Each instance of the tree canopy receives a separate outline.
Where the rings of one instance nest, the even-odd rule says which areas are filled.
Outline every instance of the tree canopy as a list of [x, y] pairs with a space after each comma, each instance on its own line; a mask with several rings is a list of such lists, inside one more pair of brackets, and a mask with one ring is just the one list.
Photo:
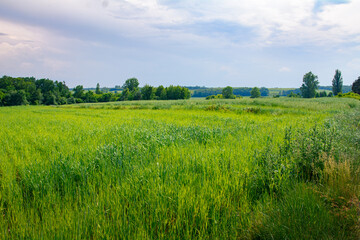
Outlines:
[[315, 75], [311, 72], [309, 72], [305, 74], [303, 78], [303, 83], [301, 87], [300, 88], [301, 94], [303, 98], [314, 98], [316, 94], [316, 90], [317, 90], [319, 85], [318, 76]]
[[228, 99], [235, 98], [235, 95], [233, 93], [233, 88], [229, 86], [228, 86], [224, 88], [223, 88], [222, 92], [223, 98]]
[[334, 96], [339, 95], [337, 94], [342, 93], [343, 80], [342, 76], [341, 71], [337, 70], [336, 69], [334, 77], [332, 81], [332, 91]]
[[89, 102], [87, 103], [116, 101], [139, 100], [151, 100], [156, 99], [160, 100], [177, 99], [186, 99], [190, 98], [190, 92], [188, 88], [177, 86], [172, 86], [167, 87], [159, 86], [158, 88], [148, 85], [146, 85], [139, 90], [139, 81], [135, 78], [126, 80], [123, 86], [126, 86], [121, 93], [116, 91], [115, 93], [112, 92], [103, 88], [104, 92], [100, 90], [100, 85], [98, 82], [95, 89], [89, 89], [85, 90], [83, 86], [79, 85], [72, 89], [72, 91], [66, 86], [65, 82], [60, 82], [47, 79], [23, 78], [19, 77], [15, 78], [7, 76], [3, 76], [0, 80], [0, 106], [26, 105], [27, 104], [38, 105], [36, 104], [57, 105], [78, 103]]
[[135, 89], [138, 88], [139, 84], [139, 82], [137, 78], [129, 78], [131, 79], [127, 79], [123, 85], [124, 90], [126, 88], [128, 88], [130, 92], [137, 90]]
[[355, 93], [360, 94], [360, 75], [357, 80], [356, 79], [352, 85], [352, 91]]
[[251, 94], [251, 98], [259, 98], [261, 96], [260, 89], [256, 87], [254, 87], [253, 89], [252, 87]]

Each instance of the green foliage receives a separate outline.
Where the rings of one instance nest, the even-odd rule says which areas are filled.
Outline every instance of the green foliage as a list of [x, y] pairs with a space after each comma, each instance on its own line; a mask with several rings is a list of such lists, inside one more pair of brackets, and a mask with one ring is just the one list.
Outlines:
[[251, 92], [251, 96], [249, 97], [254, 98], [259, 98], [261, 96], [259, 88], [255, 87], [253, 88], [252, 88]]
[[340, 70], [336, 70], [334, 77], [332, 81], [332, 91], [334, 96], [339, 95], [337, 94], [342, 93], [343, 79], [341, 73], [341, 71]]
[[[15, 78], [4, 76], [0, 79], [0, 91], [4, 94], [0, 100], [0, 105], [10, 106], [14, 105], [33, 104], [31, 105], [45, 104], [49, 105], [54, 104], [63, 103], [66, 98], [70, 97], [71, 94], [68, 87], [66, 86], [64, 82], [53, 81], [48, 79], [41, 79], [37, 80], [33, 77], [27, 78]], [[6, 99], [6, 103], [4, 102]]]
[[358, 79], [354, 81], [354, 83], [352, 85], [352, 91], [357, 94], [360, 94], [360, 77], [358, 77]]
[[354, 99], [360, 100], [360, 94], [355, 93], [351, 92], [344, 94], [338, 94], [337, 97], [353, 98]]
[[287, 97], [296, 98], [300, 97], [300, 95], [295, 93], [292, 91], [287, 95]]
[[167, 99], [167, 95], [166, 90], [161, 84], [157, 89], [156, 87], [155, 94], [156, 98], [160, 100], [165, 100]]
[[[206, 87], [203, 88], [195, 89], [192, 94], [192, 97], [206, 97], [208, 96], [222, 94], [222, 88], [204, 88]], [[252, 88], [242, 87], [240, 88], [233, 88], [233, 94], [237, 96], [251, 96], [250, 91], [251, 93]], [[261, 96], [269, 96], [269, 89], [262, 87], [258, 90], [260, 90]]]
[[101, 94], [102, 93], [100, 89], [100, 85], [101, 84], [97, 83], [95, 93], [97, 94]]
[[311, 72], [308, 73], [303, 76], [303, 83], [301, 87], [300, 88], [301, 94], [303, 98], [314, 98], [316, 94], [316, 91], [318, 88], [319, 83], [317, 79], [319, 78]]
[[217, 94], [219, 95], [212, 95], [208, 96], [205, 98], [206, 100], [215, 99], [223, 99], [223, 95], [221, 94]]
[[125, 101], [129, 100], [130, 92], [128, 88], [125, 88], [122, 92], [120, 97], [119, 100], [121, 101]]
[[128, 88], [130, 92], [131, 92], [135, 91], [138, 87], [139, 86], [139, 82], [137, 78], [129, 78], [131, 79], [127, 79], [123, 85], [122, 87], [125, 89]]
[[10, 90], [7, 94], [3, 96], [3, 105], [8, 106], [20, 105], [24, 105], [28, 104], [26, 97], [26, 94], [24, 90]]
[[151, 86], [147, 84], [145, 86], [141, 88], [141, 99], [146, 100], [153, 100], [155, 97], [155, 89]]
[[224, 88], [223, 87], [222, 94], [223, 98], [228, 99], [234, 99], [235, 97], [235, 95], [233, 93], [233, 88], [229, 86], [228, 86]]
[[77, 98], [83, 99], [85, 96], [84, 90], [82, 85], [80, 85], [76, 86], [73, 90], [74, 91], [73, 95], [76, 99]]

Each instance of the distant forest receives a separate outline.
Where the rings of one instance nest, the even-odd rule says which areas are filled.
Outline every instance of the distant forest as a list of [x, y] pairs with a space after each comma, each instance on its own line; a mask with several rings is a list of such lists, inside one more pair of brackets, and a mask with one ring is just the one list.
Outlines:
[[[58, 105], [89, 102], [90, 103], [101, 102], [139, 100], [166, 100], [187, 99], [191, 97], [200, 97], [204, 98], [213, 95], [222, 94], [223, 88], [211, 88], [196, 86], [186, 87], [176, 86], [162, 87], [164, 86], [154, 87], [149, 85], [139, 88], [139, 81], [135, 78], [128, 79], [122, 86], [118, 85], [113, 88], [100, 88], [99, 84], [94, 88], [84, 88], [80, 84], [71, 90], [64, 82], [55, 81], [48, 79], [36, 79], [33, 77], [15, 77], [3, 76], [0, 80], [0, 106], [27, 105], [25, 104], [37, 105], [41, 104], [48, 105]], [[271, 96], [300, 96], [300, 88], [290, 89], [260, 87], [259, 89], [262, 97]], [[254, 88], [243, 87], [233, 88], [233, 94], [240, 96], [251, 96], [251, 90]], [[318, 91], [332, 91], [332, 86], [319, 86]], [[351, 91], [351, 86], [342, 86], [342, 92], [347, 93]]]
[[[299, 94], [301, 93], [300, 88], [287, 89], [275, 88], [269, 88], [261, 87], [259, 89], [262, 97], [270, 96], [271, 95], [288, 96], [293, 93], [294, 94]], [[186, 88], [190, 89], [192, 92], [191, 97], [205, 97], [213, 95], [217, 95], [222, 93], [222, 88], [211, 88], [196, 86], [187, 86]], [[239, 87], [237, 88], [233, 88], [233, 93], [234, 95], [247, 96], [251, 96], [251, 92], [252, 88], [244, 87]], [[318, 91], [332, 91], [332, 86], [319, 86]], [[342, 93], [347, 93], [351, 91], [351, 86], [345, 86], [345, 84], [342, 88]]]
[[[192, 87], [186, 87], [193, 91], [191, 96], [194, 97], [206, 97], [211, 95], [215, 95], [222, 94], [222, 89], [224, 88], [210, 88], [198, 87], [200, 88]], [[234, 95], [245, 96], [251, 96], [251, 92], [252, 88], [242, 87], [238, 88], [233, 88], [233, 93]], [[267, 88], [261, 87], [260, 90], [261, 96], [266, 97], [264, 96], [269, 96], [269, 89]]]
[[135, 78], [128, 79], [122, 87], [122, 91], [113, 93], [105, 89], [103, 92], [98, 83], [95, 91], [89, 90], [85, 90], [81, 84], [72, 89], [66, 86], [65, 82], [54, 81], [49, 79], [36, 79], [33, 77], [19, 77], [15, 78], [7, 76], [3, 76], [0, 80], [0, 106], [31, 105], [38, 105], [42, 104], [47, 105], [58, 105], [89, 102], [90, 103], [100, 102], [142, 100], [167, 100], [186, 99], [190, 98], [190, 91], [186, 87], [176, 86], [162, 87], [164, 86], [155, 87], [147, 85], [141, 88], [138, 87], [139, 83], [137, 79]]

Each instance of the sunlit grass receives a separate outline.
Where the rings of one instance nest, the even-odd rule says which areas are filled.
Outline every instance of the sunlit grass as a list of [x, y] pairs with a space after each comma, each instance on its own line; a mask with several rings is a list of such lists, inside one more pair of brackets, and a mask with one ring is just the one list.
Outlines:
[[[60, 107], [28, 106], [0, 108], [0, 227], [0, 238], [59, 238], [74, 239], [78, 238], [178, 239], [250, 239], [254, 238], [269, 239], [272, 235], [281, 238], [311, 238], [351, 237], [353, 222], [344, 222], [344, 228], [329, 229], [338, 218], [332, 209], [330, 201], [325, 201], [324, 196], [334, 199], [340, 196], [353, 201], [359, 197], [359, 193], [349, 194], [358, 181], [355, 175], [357, 170], [353, 161], [359, 149], [356, 140], [359, 128], [350, 121], [344, 125], [348, 116], [357, 116], [360, 106], [360, 102], [353, 99], [292, 99], [288, 98], [272, 99], [253, 99], [245, 98], [233, 100], [197, 100], [125, 102], [69, 105]], [[347, 137], [354, 140], [354, 144], [339, 143]], [[338, 122], [333, 122], [334, 116], [342, 116], [343, 120]], [[299, 235], [302, 231], [310, 231], [303, 237]], [[340, 144], [331, 144], [330, 139]], [[304, 216], [310, 219], [306, 223]], [[343, 205], [353, 210], [350, 205]]]

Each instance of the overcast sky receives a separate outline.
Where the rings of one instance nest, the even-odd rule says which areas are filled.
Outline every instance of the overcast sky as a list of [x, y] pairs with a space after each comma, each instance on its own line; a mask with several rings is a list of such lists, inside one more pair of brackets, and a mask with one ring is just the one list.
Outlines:
[[95, 87], [98, 82], [103, 86], [111, 87], [123, 84], [126, 79], [133, 77], [138, 78], [141, 86], [145, 84], [155, 85], [215, 86], [252, 87], [300, 87], [304, 73], [311, 71], [318, 76], [321, 85], [330, 85], [336, 69], [341, 69], [345, 85], [351, 85], [360, 74], [360, 0], [192, 0], [15, 0], [0, 0], [0, 75], [19, 76], [31, 76], [61, 81], [65, 81], [68, 86], [82, 85], [86, 87]]

